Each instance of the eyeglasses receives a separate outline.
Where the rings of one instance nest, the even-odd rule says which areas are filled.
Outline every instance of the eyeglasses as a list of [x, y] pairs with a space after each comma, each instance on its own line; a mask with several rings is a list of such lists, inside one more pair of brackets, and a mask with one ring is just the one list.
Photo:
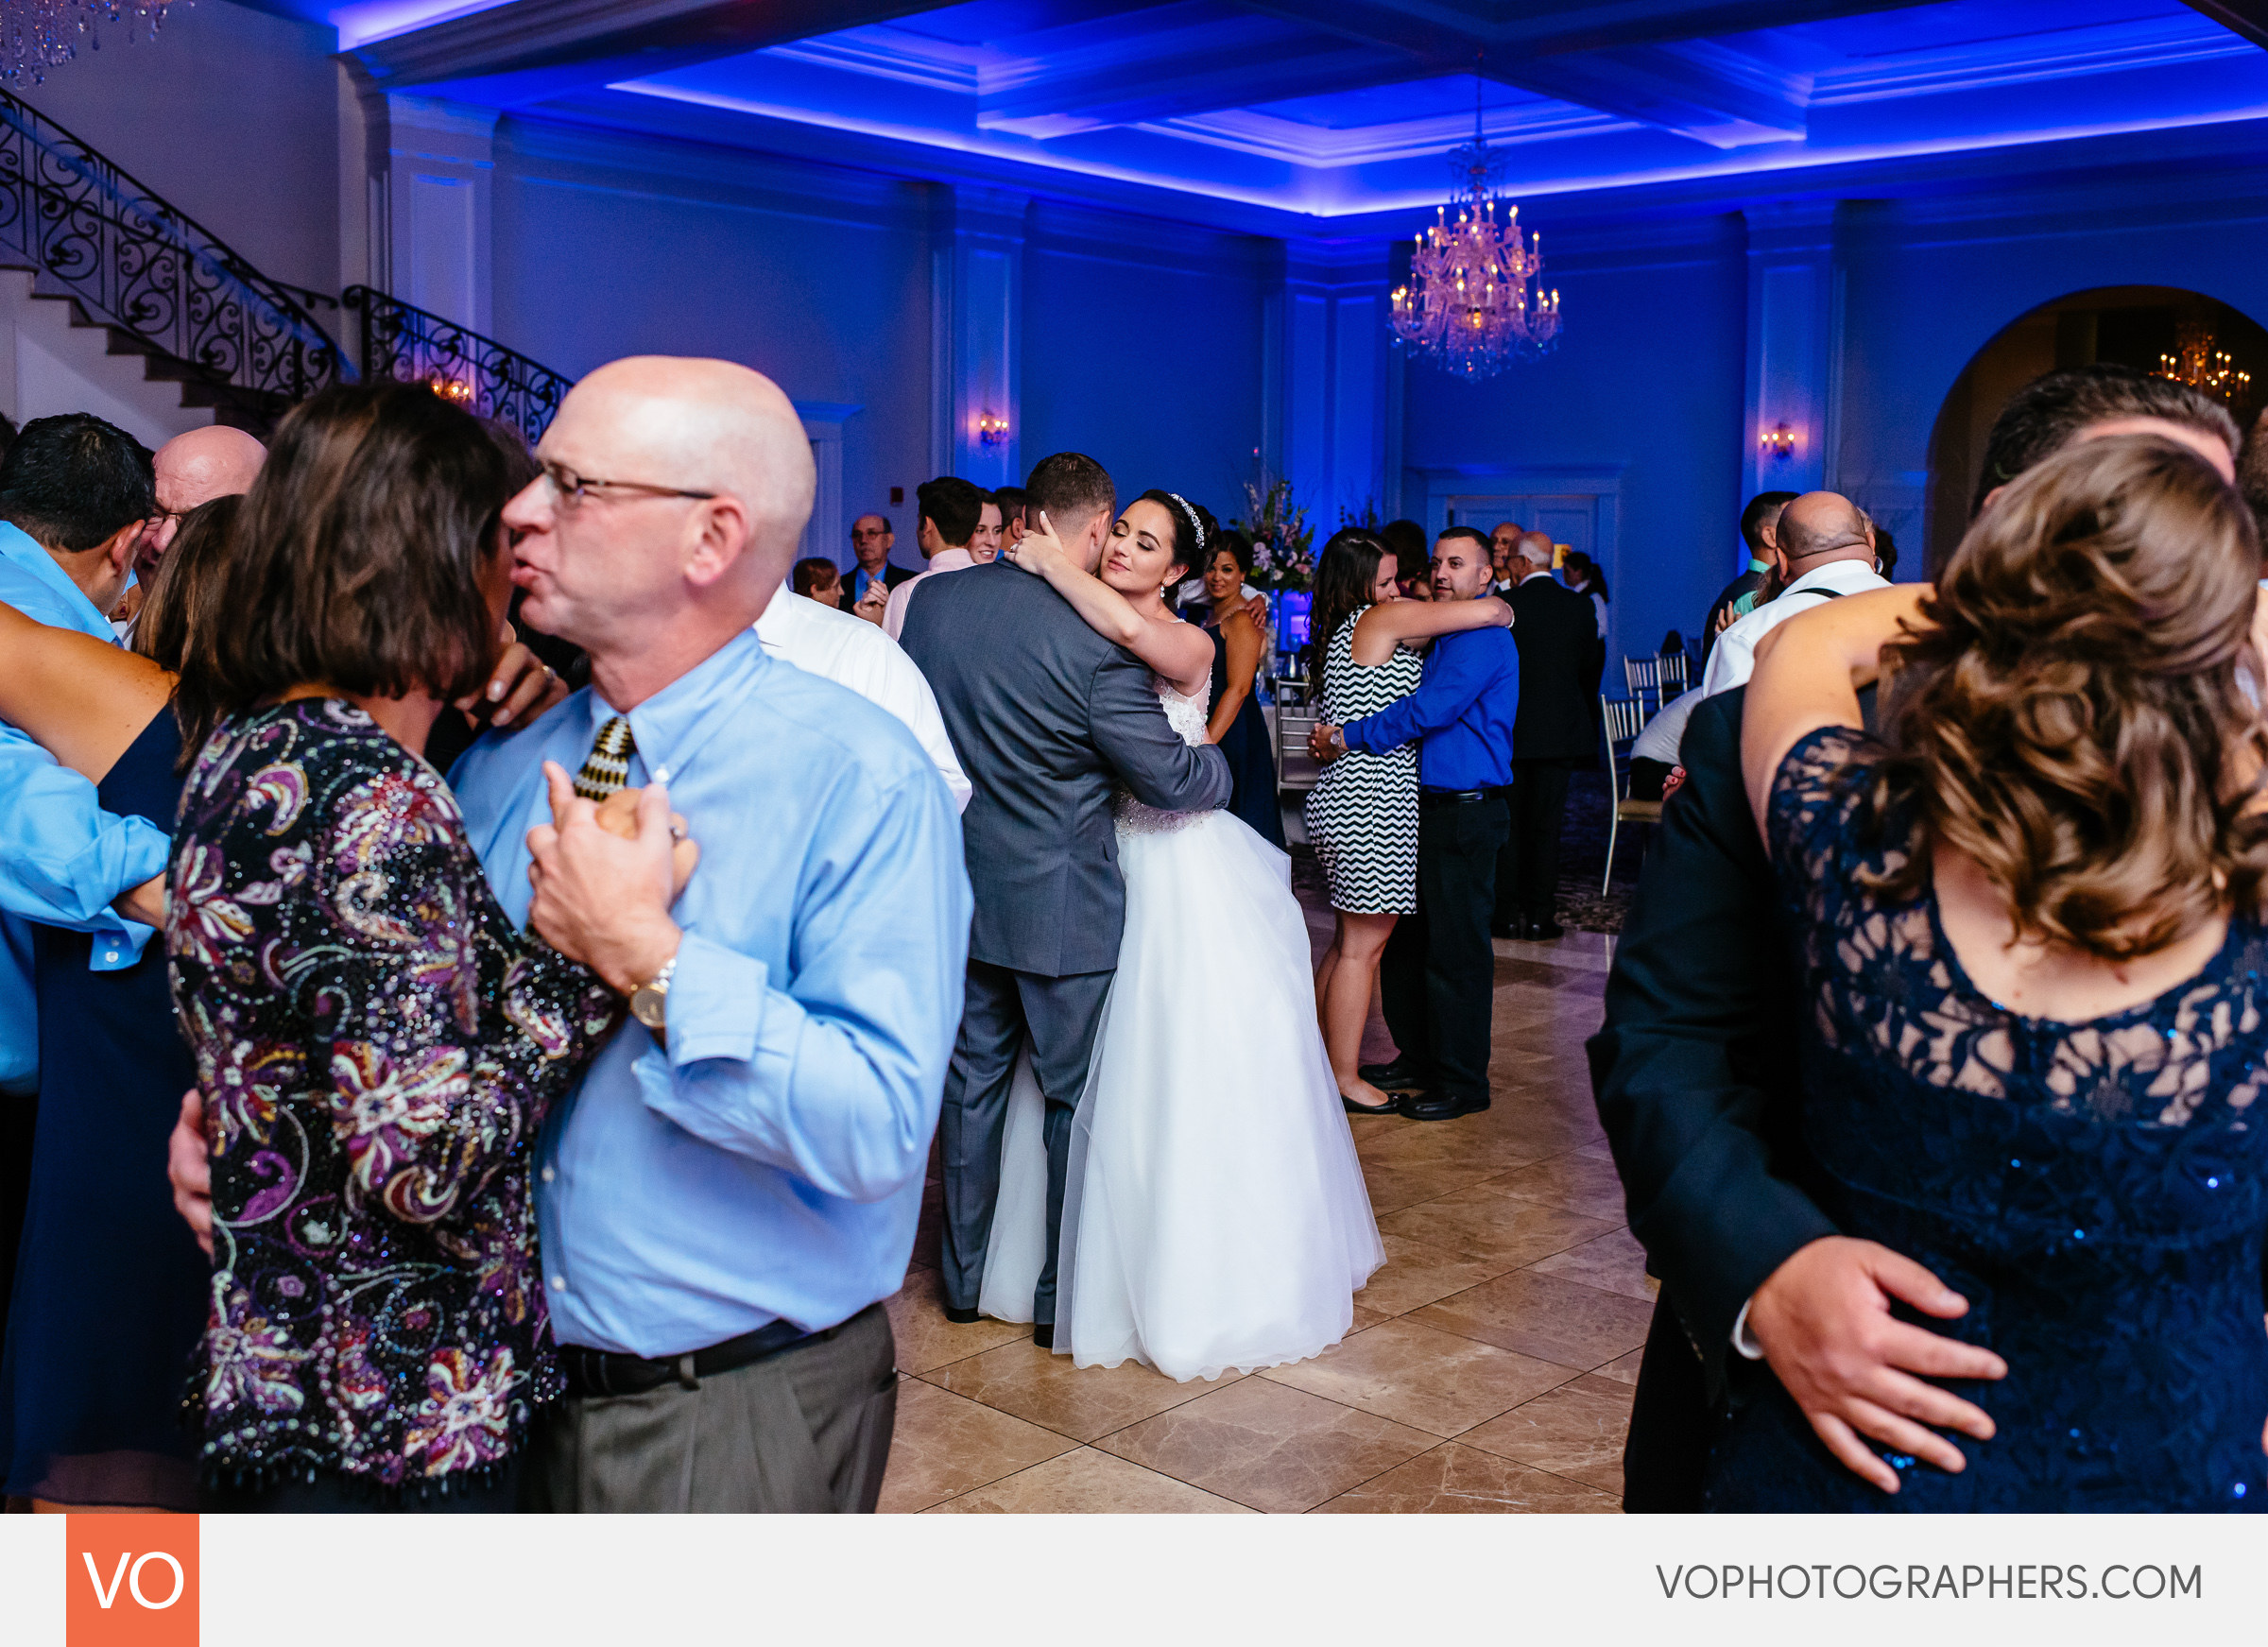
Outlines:
[[854, 540], [884, 538], [891, 535], [887, 528], [863, 528], [853, 527], [850, 535]]
[[642, 493], [648, 496], [710, 500], [720, 496], [718, 492], [670, 488], [654, 484], [587, 478], [556, 462], [541, 461], [541, 468], [562, 510], [572, 510], [580, 506], [593, 493], [610, 490]]

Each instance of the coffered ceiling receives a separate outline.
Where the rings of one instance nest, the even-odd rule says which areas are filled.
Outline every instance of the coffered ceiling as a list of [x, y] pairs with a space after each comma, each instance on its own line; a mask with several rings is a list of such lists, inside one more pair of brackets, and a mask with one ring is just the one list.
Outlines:
[[1701, 180], [1798, 187], [1807, 170], [2219, 128], [2229, 150], [2261, 150], [2268, 121], [2267, 0], [971, 0], [938, 7], [903, 0], [273, 0], [337, 26], [343, 47], [386, 89], [947, 177], [975, 177], [1074, 194], [1133, 189], [1318, 220], [1359, 219], [1439, 199], [1447, 152], [1480, 129], [1509, 151], [1506, 181], [1522, 198]]

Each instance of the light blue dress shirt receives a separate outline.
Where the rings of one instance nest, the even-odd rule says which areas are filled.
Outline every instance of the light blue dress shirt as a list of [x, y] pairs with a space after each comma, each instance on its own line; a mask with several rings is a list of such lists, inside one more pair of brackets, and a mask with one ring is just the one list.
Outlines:
[[[164, 870], [169, 854], [169, 833], [138, 817], [117, 817], [101, 810], [94, 783], [61, 764], [19, 729], [0, 721], [0, 1090], [27, 1090], [37, 1080], [36, 1006], [29, 967], [30, 920], [94, 934], [92, 970], [120, 969], [134, 965], [153, 929], [120, 917], [109, 906], [116, 897]], [[0, 600], [37, 621], [115, 643], [111, 624], [40, 544], [12, 524], [0, 521]]]
[[[783, 1317], [809, 1330], [833, 1326], [899, 1289], [909, 1259], [946, 1068], [959, 1020], [971, 901], [955, 807], [930, 759], [900, 721], [847, 690], [768, 658], [749, 630], [631, 712], [633, 785], [661, 780], [701, 847], [700, 863], [673, 914], [685, 933], [667, 996], [667, 1048], [627, 1021], [545, 1128], [536, 1154], [541, 1256], [555, 1334], [559, 1343], [657, 1358], [698, 1350]], [[451, 774], [474, 845], [504, 909], [524, 924], [530, 899], [525, 832], [550, 816], [541, 761], [576, 772], [611, 709], [586, 688], [521, 733], [482, 739]]]

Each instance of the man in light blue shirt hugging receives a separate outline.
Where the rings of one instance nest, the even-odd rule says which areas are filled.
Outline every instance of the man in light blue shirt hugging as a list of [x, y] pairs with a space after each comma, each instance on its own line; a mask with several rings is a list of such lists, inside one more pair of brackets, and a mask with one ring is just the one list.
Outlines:
[[[541, 901], [547, 930], [576, 933], [637, 849], [596, 825], [590, 802], [619, 787], [662, 783], [700, 846], [701, 861], [667, 922], [589, 960], [633, 997], [633, 1011], [540, 1140], [536, 1185], [547, 1298], [569, 1384], [531, 1451], [532, 1507], [565, 1511], [870, 1511], [878, 1497], [895, 1415], [894, 1346], [882, 1303], [904, 1279], [960, 1002], [971, 905], [955, 806], [931, 760], [899, 720], [851, 692], [767, 657], [750, 626], [783, 581], [811, 509], [816, 472], [794, 407], [768, 379], [728, 362], [644, 358], [617, 362], [581, 380], [538, 447], [545, 473], [507, 506], [524, 621], [587, 649], [593, 681], [518, 736], [483, 739], [452, 773], [472, 839], [507, 910], [521, 920]], [[555, 831], [551, 798], [572, 776], [580, 802]]]

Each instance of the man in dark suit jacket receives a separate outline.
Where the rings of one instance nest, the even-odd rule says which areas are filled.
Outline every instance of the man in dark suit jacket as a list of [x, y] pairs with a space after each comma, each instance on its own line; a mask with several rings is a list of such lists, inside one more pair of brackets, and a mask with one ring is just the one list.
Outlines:
[[894, 543], [894, 532], [890, 521], [881, 514], [870, 513], [860, 516], [852, 524], [850, 533], [855, 564], [842, 575], [845, 588], [841, 609], [851, 612], [875, 581], [882, 582], [885, 593], [919, 575], [915, 570], [891, 563], [889, 558]]
[[[1035, 1342], [1052, 1348], [1057, 1248], [1072, 1118], [1084, 1085], [1102, 1007], [1117, 964], [1125, 904], [1111, 809], [1112, 789], [1124, 785], [1140, 801], [1166, 812], [1220, 808], [1230, 797], [1231, 774], [1217, 746], [1186, 745], [1167, 722], [1148, 667], [1098, 634], [1048, 585], [1005, 558], [926, 581], [910, 594], [902, 644], [926, 676], [974, 793], [961, 817], [967, 864], [975, 897], [962, 1024], [946, 1081], [939, 1129], [944, 1177], [942, 1286], [949, 1319], [974, 1321], [999, 1183], [1008, 1094], [1018, 1052], [1027, 1045], [1044, 1099], [1049, 1168], [1046, 1259], [1034, 1299]], [[1116, 510], [1111, 478], [1091, 458], [1064, 453], [1042, 460], [1026, 484], [1034, 520], [1043, 510], [1065, 546], [1092, 572]]]
[[1498, 857], [1491, 931], [1498, 937], [1550, 939], [1563, 935], [1555, 912], [1561, 833], [1571, 773], [1596, 758], [1597, 728], [1591, 700], [1597, 677], [1597, 625], [1591, 601], [1559, 584], [1550, 573], [1555, 545], [1547, 534], [1532, 530], [1520, 534], [1512, 564], [1521, 580], [1505, 597], [1515, 613], [1512, 636], [1519, 654], [1519, 708], [1515, 729], [1510, 830]]
[[1704, 668], [1727, 609], [1744, 594], [1760, 590], [1775, 568], [1777, 553], [1777, 523], [1780, 510], [1798, 494], [1786, 491], [1764, 491], [1752, 498], [1743, 511], [1740, 527], [1749, 557], [1745, 569], [1721, 591], [1707, 612], [1701, 635], [1701, 662]]

